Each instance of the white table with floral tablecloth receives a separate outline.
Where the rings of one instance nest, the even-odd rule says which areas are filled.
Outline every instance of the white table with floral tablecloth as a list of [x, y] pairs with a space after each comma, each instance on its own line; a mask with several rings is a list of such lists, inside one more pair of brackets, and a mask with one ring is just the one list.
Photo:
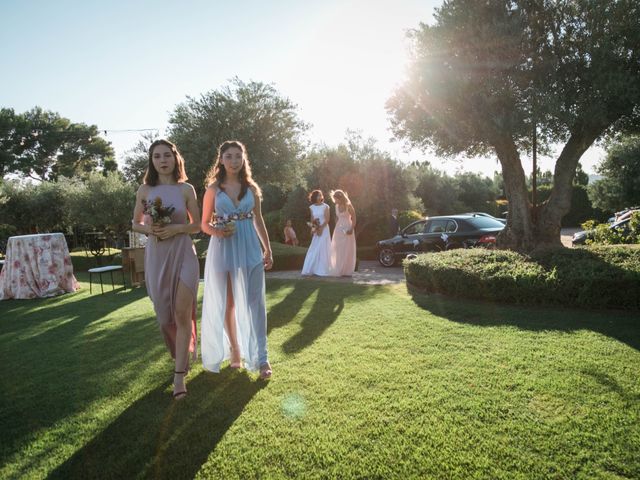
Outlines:
[[73, 273], [73, 267], [65, 238], [62, 233], [50, 233], [33, 235], [15, 236], [8, 239], [4, 266], [0, 274], [0, 300], [15, 299], [26, 299], [48, 297], [75, 291], [79, 288]]

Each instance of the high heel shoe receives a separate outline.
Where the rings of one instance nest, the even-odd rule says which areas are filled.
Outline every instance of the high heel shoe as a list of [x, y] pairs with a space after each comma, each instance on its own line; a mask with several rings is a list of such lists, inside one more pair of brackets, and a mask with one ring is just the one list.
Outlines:
[[[181, 400], [186, 397], [187, 393], [186, 389], [172, 393], [175, 400]], [[174, 374], [178, 375], [182, 375], [186, 376], [188, 370], [183, 370], [185, 371], [174, 371]], [[184, 382], [184, 377], [183, 380]]]

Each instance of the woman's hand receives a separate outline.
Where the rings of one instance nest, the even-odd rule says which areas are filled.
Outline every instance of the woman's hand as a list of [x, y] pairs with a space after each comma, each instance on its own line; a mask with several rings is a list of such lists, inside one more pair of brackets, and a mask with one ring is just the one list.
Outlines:
[[270, 251], [265, 251], [263, 255], [264, 262], [264, 266], [265, 270], [269, 270], [271, 269], [273, 265], [273, 261], [272, 254]]
[[181, 233], [181, 225], [177, 224], [154, 224], [151, 228], [151, 233], [161, 240], [165, 240], [174, 236]]
[[352, 229], [354, 228], [352, 228], [348, 229], [345, 233], [347, 235], [352, 235], [354, 230]]

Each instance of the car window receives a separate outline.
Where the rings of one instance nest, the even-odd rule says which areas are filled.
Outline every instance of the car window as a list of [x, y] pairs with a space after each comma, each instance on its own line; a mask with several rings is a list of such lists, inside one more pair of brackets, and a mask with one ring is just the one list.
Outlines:
[[423, 232], [425, 228], [426, 222], [418, 222], [409, 226], [404, 230], [404, 234], [410, 235], [414, 234], [423, 233]]
[[471, 218], [467, 219], [468, 222], [473, 225], [476, 229], [491, 228], [504, 228], [505, 225], [501, 222], [495, 219], [487, 217], [478, 216]]
[[457, 225], [455, 221], [451, 220], [448, 220], [446, 226], [446, 233], [453, 233], [457, 231]]
[[433, 219], [429, 225], [427, 234], [428, 233], [443, 233], [446, 231], [447, 221], [446, 219]]

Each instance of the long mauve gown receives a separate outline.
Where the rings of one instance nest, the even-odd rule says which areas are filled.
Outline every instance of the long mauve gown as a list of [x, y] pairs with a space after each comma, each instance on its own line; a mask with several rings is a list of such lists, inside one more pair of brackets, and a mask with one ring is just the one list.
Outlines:
[[[175, 358], [176, 326], [175, 319], [175, 308], [176, 296], [179, 282], [183, 283], [193, 294], [191, 332], [189, 350], [195, 360], [196, 354], [197, 331], [196, 326], [196, 307], [199, 278], [199, 265], [191, 237], [187, 234], [179, 234], [164, 240], [159, 240], [154, 235], [150, 235], [145, 249], [145, 280], [147, 291], [153, 303], [158, 323], [167, 346], [173, 358]], [[171, 223], [176, 224], [188, 223], [188, 215], [181, 184], [175, 185], [158, 185], [150, 188], [147, 200], [153, 200], [159, 196], [162, 200], [162, 204], [166, 207], [172, 206], [176, 208], [171, 217]], [[144, 223], [151, 223], [151, 219], [147, 216]]]
[[355, 234], [348, 235], [344, 233], [352, 228], [351, 216], [346, 208], [344, 212], [340, 212], [336, 204], [336, 215], [337, 221], [335, 226], [331, 243], [331, 255], [332, 275], [337, 276], [351, 276], [354, 272], [356, 264], [356, 247]]

